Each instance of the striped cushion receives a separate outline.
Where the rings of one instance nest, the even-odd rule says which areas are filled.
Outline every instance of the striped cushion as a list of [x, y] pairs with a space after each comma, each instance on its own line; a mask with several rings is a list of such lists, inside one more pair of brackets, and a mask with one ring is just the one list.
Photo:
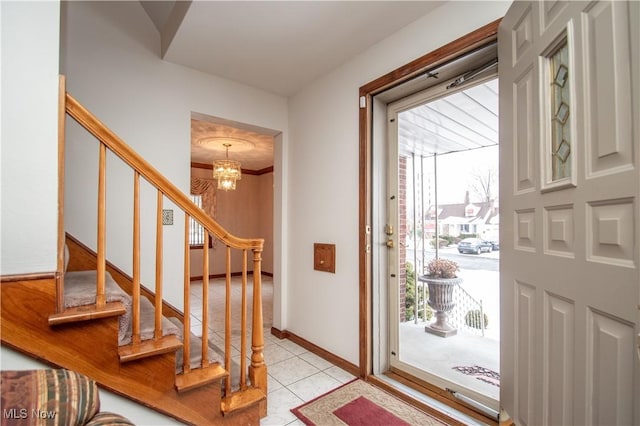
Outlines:
[[67, 370], [44, 369], [46, 370], [2, 371], [1, 393], [2, 413], [2, 425], [45, 425], [59, 426], [85, 425], [99, 410], [100, 404], [97, 383], [82, 374]]
[[135, 426], [133, 423], [121, 415], [108, 412], [100, 412], [93, 417], [85, 426], [103, 426], [107, 425], [118, 426], [131, 425]]

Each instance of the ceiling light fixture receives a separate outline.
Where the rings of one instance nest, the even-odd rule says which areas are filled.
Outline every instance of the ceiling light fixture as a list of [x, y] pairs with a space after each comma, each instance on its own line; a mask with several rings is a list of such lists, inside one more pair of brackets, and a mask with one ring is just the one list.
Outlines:
[[236, 181], [241, 179], [241, 164], [239, 161], [229, 160], [228, 155], [229, 149], [232, 145], [229, 143], [224, 143], [223, 145], [226, 149], [226, 158], [223, 160], [214, 160], [213, 165], [213, 178], [218, 180], [217, 188], [227, 191], [236, 189]]

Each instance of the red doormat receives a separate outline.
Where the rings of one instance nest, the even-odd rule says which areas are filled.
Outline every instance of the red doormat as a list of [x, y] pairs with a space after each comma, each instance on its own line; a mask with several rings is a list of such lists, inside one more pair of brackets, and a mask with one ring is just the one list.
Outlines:
[[359, 379], [356, 379], [296, 408], [291, 410], [301, 421], [310, 426], [348, 425], [353, 426], [401, 426], [416, 425], [425, 426], [434, 425], [441, 426], [446, 424], [380, 389]]

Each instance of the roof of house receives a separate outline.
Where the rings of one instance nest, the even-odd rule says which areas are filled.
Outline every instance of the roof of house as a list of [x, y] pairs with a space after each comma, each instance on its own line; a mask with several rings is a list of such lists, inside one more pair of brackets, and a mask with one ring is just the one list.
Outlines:
[[[457, 224], [464, 223], [483, 223], [487, 224], [496, 223], [494, 219], [497, 218], [499, 214], [496, 201], [494, 200], [487, 202], [471, 202], [468, 204], [463, 203], [449, 204], [438, 204], [438, 220], [447, 223]], [[429, 218], [435, 209], [435, 205], [431, 205], [428, 210]], [[471, 207], [475, 210], [468, 216], [467, 209]]]

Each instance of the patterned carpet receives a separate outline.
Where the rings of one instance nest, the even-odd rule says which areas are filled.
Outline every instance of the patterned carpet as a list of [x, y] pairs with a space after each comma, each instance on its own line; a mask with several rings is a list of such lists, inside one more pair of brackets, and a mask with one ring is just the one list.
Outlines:
[[361, 426], [398, 426], [417, 425], [426, 426], [435, 425], [439, 426], [447, 424], [415, 408], [380, 389], [361, 380], [356, 379], [313, 400], [291, 410], [301, 421], [310, 426], [325, 426], [338, 425]]

